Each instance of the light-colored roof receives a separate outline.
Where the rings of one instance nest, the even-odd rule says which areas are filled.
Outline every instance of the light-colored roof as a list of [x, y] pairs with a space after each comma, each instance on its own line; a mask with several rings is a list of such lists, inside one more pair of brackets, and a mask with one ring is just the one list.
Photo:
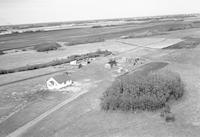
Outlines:
[[58, 83], [62, 83], [65, 82], [69, 80], [72, 80], [70, 76], [67, 74], [65, 73], [61, 73], [63, 74], [56, 75], [51, 78], [54, 78]]

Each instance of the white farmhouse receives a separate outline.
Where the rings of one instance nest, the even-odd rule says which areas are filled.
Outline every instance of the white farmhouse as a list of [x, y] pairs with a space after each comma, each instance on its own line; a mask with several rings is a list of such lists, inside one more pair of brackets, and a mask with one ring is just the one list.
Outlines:
[[46, 83], [48, 89], [51, 90], [58, 90], [65, 87], [70, 86], [74, 83], [73, 82], [71, 78], [66, 74], [63, 74], [59, 75], [55, 75], [55, 76], [48, 79]]

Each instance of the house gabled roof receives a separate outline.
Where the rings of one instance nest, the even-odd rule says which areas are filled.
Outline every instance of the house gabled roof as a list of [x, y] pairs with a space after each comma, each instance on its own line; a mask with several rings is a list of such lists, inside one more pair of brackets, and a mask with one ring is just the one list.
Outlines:
[[67, 81], [72, 80], [70, 76], [68, 74], [64, 73], [61, 73], [63, 74], [56, 75], [52, 77], [54, 79], [60, 84]]

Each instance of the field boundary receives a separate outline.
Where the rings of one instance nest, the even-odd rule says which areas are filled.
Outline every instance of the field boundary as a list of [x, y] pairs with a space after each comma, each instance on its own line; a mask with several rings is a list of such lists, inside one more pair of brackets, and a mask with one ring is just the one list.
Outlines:
[[51, 72], [44, 74], [39, 75], [26, 78], [14, 81], [1, 84], [0, 83], [0, 87], [1, 87], [13, 84], [21, 82], [28, 80], [35, 79], [36, 78], [45, 76], [57, 73], [66, 71], [66, 69], [62, 70]]

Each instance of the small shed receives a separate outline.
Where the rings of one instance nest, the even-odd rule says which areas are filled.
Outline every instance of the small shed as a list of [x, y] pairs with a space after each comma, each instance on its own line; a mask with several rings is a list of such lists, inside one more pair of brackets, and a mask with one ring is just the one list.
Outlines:
[[75, 61], [71, 61], [70, 64], [71, 65], [77, 65], [77, 60], [73, 60]]
[[50, 78], [46, 81], [46, 85], [49, 90], [58, 90], [65, 87], [70, 86], [73, 84], [73, 81], [70, 76], [69, 77], [66, 73], [62, 73], [64, 74], [56, 75]]
[[111, 69], [112, 68], [110, 64], [108, 63], [107, 63], [103, 66], [107, 69]]

